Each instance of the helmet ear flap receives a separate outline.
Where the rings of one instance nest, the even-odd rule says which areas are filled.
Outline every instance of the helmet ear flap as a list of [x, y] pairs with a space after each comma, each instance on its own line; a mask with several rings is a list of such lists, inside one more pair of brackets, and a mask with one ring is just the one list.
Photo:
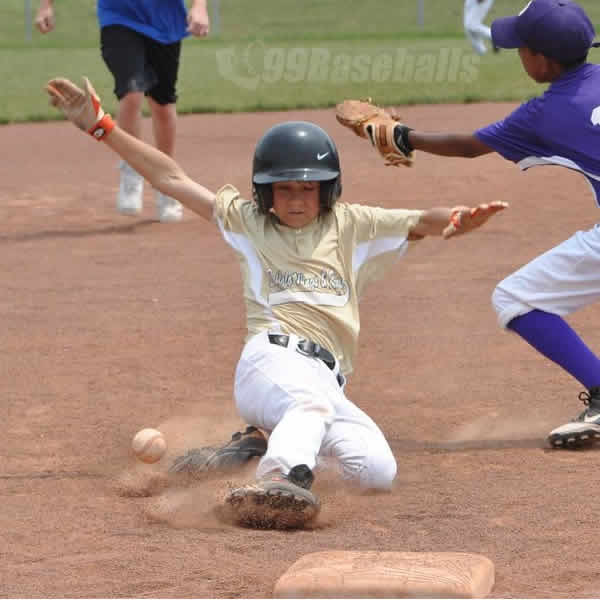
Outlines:
[[332, 180], [320, 182], [320, 204], [322, 212], [327, 212], [331, 210], [339, 197], [341, 196], [342, 189], [341, 180], [341, 175]]
[[334, 183], [334, 188], [332, 192], [332, 207], [340, 197], [342, 193], [342, 188], [341, 175], [339, 175], [336, 179]]
[[273, 199], [272, 184], [253, 184], [252, 188], [253, 198], [257, 205], [260, 213], [267, 214], [273, 206]]

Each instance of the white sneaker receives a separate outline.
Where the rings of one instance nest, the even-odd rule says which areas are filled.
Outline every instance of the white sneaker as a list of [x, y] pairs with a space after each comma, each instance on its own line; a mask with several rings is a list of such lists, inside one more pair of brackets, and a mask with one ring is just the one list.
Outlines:
[[121, 214], [128, 215], [138, 215], [142, 211], [144, 179], [125, 161], [121, 161], [120, 166], [120, 183], [117, 201], [117, 209]]
[[158, 218], [161, 223], [171, 223], [181, 221], [183, 214], [183, 207], [178, 201], [164, 194], [157, 190], [154, 190]]

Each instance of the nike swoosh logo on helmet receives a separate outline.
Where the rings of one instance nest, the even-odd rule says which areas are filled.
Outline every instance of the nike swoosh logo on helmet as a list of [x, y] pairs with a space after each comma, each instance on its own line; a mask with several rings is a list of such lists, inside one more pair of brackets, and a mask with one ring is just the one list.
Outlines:
[[318, 153], [317, 156], [317, 160], [321, 160], [330, 154], [327, 152], [323, 154]]

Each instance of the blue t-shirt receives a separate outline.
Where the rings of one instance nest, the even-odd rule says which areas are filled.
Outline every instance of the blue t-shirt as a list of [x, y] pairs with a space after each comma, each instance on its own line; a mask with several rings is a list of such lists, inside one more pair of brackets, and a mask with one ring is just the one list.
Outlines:
[[100, 28], [111, 25], [120, 25], [130, 28], [163, 44], [168, 44], [177, 42], [187, 35], [187, 12], [184, 0], [97, 0], [97, 12]]
[[516, 163], [524, 170], [534, 166], [554, 164], [573, 169], [584, 174], [592, 186], [596, 201], [600, 207], [600, 65], [587, 63], [566, 73], [551, 84], [544, 94], [523, 104], [505, 119], [487, 126], [475, 132], [476, 137], [507, 159]]

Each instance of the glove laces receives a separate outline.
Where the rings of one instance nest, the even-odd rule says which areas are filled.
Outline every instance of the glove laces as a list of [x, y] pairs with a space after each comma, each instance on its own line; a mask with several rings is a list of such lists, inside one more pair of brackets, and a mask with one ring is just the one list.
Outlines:
[[598, 388], [594, 388], [590, 394], [588, 391], [579, 392], [578, 399], [583, 402], [585, 406], [589, 406], [594, 403], [600, 405], [600, 395], [598, 392]]

